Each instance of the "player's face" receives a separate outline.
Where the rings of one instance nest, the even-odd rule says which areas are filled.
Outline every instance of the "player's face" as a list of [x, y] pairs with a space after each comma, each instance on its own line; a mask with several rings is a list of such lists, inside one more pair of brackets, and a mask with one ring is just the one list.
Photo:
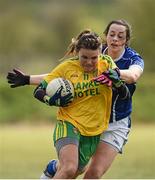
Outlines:
[[112, 24], [109, 29], [106, 39], [107, 43], [109, 49], [113, 51], [121, 51], [123, 47], [124, 49], [126, 42], [126, 27], [122, 25], [114, 24]]
[[78, 52], [80, 63], [84, 70], [84, 72], [88, 72], [87, 73], [95, 71], [97, 67], [98, 58], [100, 54], [101, 53], [99, 49], [95, 50], [93, 50], [81, 48], [79, 52]]

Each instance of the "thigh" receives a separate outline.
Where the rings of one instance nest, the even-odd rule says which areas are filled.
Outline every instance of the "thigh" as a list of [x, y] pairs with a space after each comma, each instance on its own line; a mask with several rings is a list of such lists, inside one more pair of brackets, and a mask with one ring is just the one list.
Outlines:
[[80, 134], [72, 124], [66, 121], [57, 121], [57, 123], [54, 132], [53, 136], [55, 148], [56, 148], [59, 160], [60, 166], [58, 167], [64, 167], [64, 164], [66, 168], [70, 168], [71, 166], [78, 167], [79, 150], [79, 144]]
[[102, 177], [102, 176], [109, 168], [116, 156], [118, 154], [117, 151], [107, 144], [101, 141], [97, 147], [96, 151], [91, 160], [91, 163], [90, 163], [88, 168], [84, 176], [84, 179], [91, 179], [89, 178], [98, 179]]
[[101, 140], [97, 148], [95, 153], [92, 158], [91, 165], [90, 163], [90, 168], [102, 169], [102, 172], [105, 172], [110, 166], [117, 155], [118, 153], [112, 146], [102, 141]]
[[60, 149], [59, 154], [59, 163], [63, 166], [65, 163], [65, 166], [69, 166], [72, 165], [78, 168], [78, 157], [79, 159], [78, 154], [78, 146], [74, 144], [69, 144], [64, 146]]
[[84, 169], [84, 168], [88, 163], [91, 157], [92, 157], [96, 150], [98, 144], [100, 140], [100, 135], [96, 135], [98, 136], [82, 136], [80, 137], [79, 152], [79, 169], [80, 171]]

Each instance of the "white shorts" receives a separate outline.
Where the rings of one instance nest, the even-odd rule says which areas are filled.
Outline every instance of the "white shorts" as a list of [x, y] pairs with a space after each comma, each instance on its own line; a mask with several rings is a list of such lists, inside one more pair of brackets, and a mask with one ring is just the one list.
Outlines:
[[102, 133], [101, 137], [101, 141], [102, 141], [112, 146], [117, 152], [122, 153], [123, 146], [125, 145], [128, 139], [128, 135], [130, 131], [129, 125], [130, 123], [130, 117], [127, 117], [121, 120], [117, 121], [116, 121], [112, 123], [110, 123], [108, 129], [104, 132]]

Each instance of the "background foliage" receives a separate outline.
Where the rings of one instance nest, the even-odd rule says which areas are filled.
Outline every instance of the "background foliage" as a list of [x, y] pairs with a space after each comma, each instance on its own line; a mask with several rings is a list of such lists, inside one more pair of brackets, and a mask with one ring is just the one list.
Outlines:
[[62, 0], [26, 0], [28, 1], [20, 0], [1, 0], [0, 3], [0, 51], [0, 59], [1, 63], [0, 68], [0, 72], [5, 74], [8, 70], [16, 66], [24, 69], [29, 73], [37, 73], [51, 70], [52, 66], [58, 63], [57, 60], [62, 57], [72, 37], [76, 36], [80, 31], [86, 28], [90, 28], [102, 35], [105, 26], [111, 19], [126, 19], [132, 26], [133, 32], [133, 36], [131, 44], [145, 59], [145, 72], [153, 71], [155, 67], [155, 60], [151, 57], [155, 57], [155, 52], [153, 47], [155, 46], [155, 38], [154, 33], [155, 27], [155, 23], [152, 18], [155, 16], [155, 12], [154, 10], [155, 4], [154, 0], [135, 0], [134, 3], [129, 0], [83, 0]]
[[151, 18], [155, 17], [155, 13], [154, 9], [155, 5], [155, 0], [135, 0], [134, 3], [129, 0], [78, 0], [79, 1], [73, 0], [26, 0], [28, 1], [20, 0], [1, 0], [0, 3], [0, 110], [0, 123], [26, 121], [49, 121], [50, 118], [55, 119], [55, 110], [37, 102], [32, 96], [32, 92], [34, 88], [20, 88], [12, 90], [9, 87], [6, 80], [6, 73], [13, 68], [19, 68], [29, 74], [33, 74], [49, 72], [53, 67], [59, 63], [58, 59], [62, 58], [72, 37], [76, 36], [80, 31], [89, 27], [101, 35], [106, 25], [110, 20], [117, 19], [125, 19], [132, 25], [133, 33], [131, 42], [131, 46], [137, 50], [141, 54], [145, 61], [145, 70], [140, 82], [139, 80], [137, 91], [134, 97], [134, 110], [133, 114], [135, 121], [150, 121], [154, 122], [154, 112], [155, 104], [153, 101], [154, 95], [153, 91], [155, 84], [154, 76], [155, 63], [154, 59], [155, 55], [154, 46], [155, 48], [155, 38], [154, 34], [155, 26], [155, 21]]

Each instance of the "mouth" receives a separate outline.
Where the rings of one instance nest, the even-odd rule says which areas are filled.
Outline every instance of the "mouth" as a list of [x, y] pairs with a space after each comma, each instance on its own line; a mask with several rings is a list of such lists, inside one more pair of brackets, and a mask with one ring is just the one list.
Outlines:
[[84, 69], [85, 72], [89, 72], [94, 70], [95, 69], [94, 66], [85, 66]]
[[115, 47], [119, 47], [118, 46], [117, 44], [113, 44], [112, 42], [111, 46], [115, 48]]

